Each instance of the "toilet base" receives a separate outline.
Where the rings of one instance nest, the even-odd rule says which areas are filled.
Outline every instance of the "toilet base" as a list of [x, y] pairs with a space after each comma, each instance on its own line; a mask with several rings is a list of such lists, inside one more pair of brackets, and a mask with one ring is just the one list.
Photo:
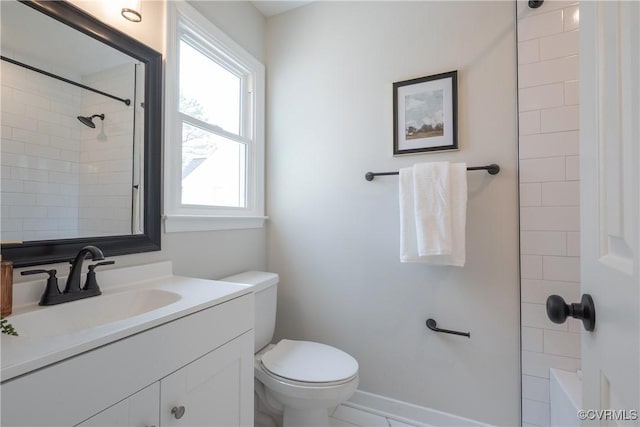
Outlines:
[[329, 427], [329, 414], [328, 409], [323, 408], [317, 409], [311, 409], [307, 408], [303, 409], [298, 409], [285, 406], [283, 417], [283, 427]]

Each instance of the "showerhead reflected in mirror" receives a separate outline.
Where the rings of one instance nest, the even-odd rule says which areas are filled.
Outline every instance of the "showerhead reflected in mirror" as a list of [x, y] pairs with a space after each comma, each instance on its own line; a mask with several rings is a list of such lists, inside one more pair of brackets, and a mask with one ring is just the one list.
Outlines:
[[95, 115], [88, 117], [90, 116], [79, 116], [77, 117], [80, 122], [87, 126], [91, 128], [95, 128], [95, 124], [93, 121], [94, 118], [100, 118], [103, 122], [105, 118], [105, 114], [95, 114]]

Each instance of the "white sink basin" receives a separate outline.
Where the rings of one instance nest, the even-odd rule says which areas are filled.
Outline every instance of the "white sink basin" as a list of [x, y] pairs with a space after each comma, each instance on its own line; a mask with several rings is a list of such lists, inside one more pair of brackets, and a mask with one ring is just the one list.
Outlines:
[[20, 336], [0, 335], [0, 383], [49, 365], [190, 315], [252, 292], [248, 287], [226, 282], [177, 276], [173, 275], [171, 261], [162, 262], [102, 271], [99, 280], [103, 295], [47, 307], [37, 306], [46, 282], [42, 279], [22, 283], [14, 287], [14, 313], [7, 318], [14, 327]]
[[139, 289], [98, 296], [53, 306], [43, 307], [27, 313], [11, 316], [10, 320], [20, 337], [44, 337], [64, 335], [131, 318], [166, 306], [180, 300], [182, 296], [173, 292], [156, 289]]

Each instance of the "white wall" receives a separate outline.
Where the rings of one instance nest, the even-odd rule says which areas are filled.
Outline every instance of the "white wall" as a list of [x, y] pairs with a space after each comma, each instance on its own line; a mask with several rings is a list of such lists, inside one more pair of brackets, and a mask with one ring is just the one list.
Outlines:
[[[207, 278], [218, 278], [231, 274], [251, 269], [258, 270], [266, 270], [266, 233], [264, 229], [252, 229], [195, 233], [171, 233], [162, 235], [162, 251], [115, 257], [117, 263], [115, 267], [133, 265], [163, 260], [172, 260], [176, 274]], [[165, 1], [143, 0], [142, 5], [143, 21], [139, 24], [132, 23], [122, 18], [118, 12], [109, 7], [110, 2], [99, 2], [72, 0], [73, 3], [102, 20], [159, 51], [163, 51], [165, 20]], [[215, 16], [205, 15], [211, 20], [215, 19], [221, 22], [235, 22], [245, 17], [248, 22], [260, 24], [258, 12], [246, 2], [239, 2], [215, 10]], [[247, 49], [256, 49], [255, 55], [259, 58], [264, 58], [264, 49], [260, 50], [261, 43], [249, 46], [247, 41], [257, 36], [255, 29], [239, 26], [230, 36]], [[63, 275], [68, 269], [68, 264], [58, 264], [51, 268], [57, 268]], [[14, 275], [14, 282], [25, 281], [16, 268]], [[264, 29], [264, 17], [261, 24]], [[48, 268], [52, 266], [42, 266]]]
[[522, 318], [523, 424], [549, 426], [549, 367], [574, 370], [580, 367], [580, 322], [573, 319], [562, 325], [551, 323], [546, 316], [545, 299], [552, 294], [562, 295], [568, 303], [580, 300], [579, 215], [578, 80], [578, 5], [577, 1], [546, 2], [538, 9], [529, 9], [524, 1], [518, 1], [518, 34], [520, 143], [520, 186], [522, 289]]
[[[268, 213], [270, 220], [268, 243], [269, 269], [280, 274], [277, 336], [325, 342], [348, 351], [359, 361], [361, 390], [495, 424], [517, 425], [520, 419], [519, 314], [517, 175], [515, 5], [508, 2], [319, 2], [267, 19], [267, 127]], [[465, 161], [470, 165], [501, 164], [502, 172], [494, 177], [482, 172], [469, 172], [469, 197], [467, 229], [467, 265], [463, 268], [399, 264], [398, 177], [380, 177], [369, 183], [363, 178], [366, 171], [394, 171], [417, 162], [437, 160]], [[392, 82], [458, 69], [459, 77], [459, 127], [460, 151], [392, 158]], [[471, 339], [434, 333], [425, 327], [425, 319], [433, 316], [441, 327], [471, 331]]]
[[142, 21], [138, 23], [131, 22], [122, 17], [116, 1], [74, 0], [68, 0], [73, 4], [88, 13], [96, 17], [107, 24], [123, 32], [144, 43], [159, 52], [163, 52], [165, 36], [165, 6], [166, 0], [141, 0], [141, 7]]
[[265, 44], [264, 46], [266, 22], [264, 16], [248, 1], [229, 1], [189, 0], [188, 3], [211, 21], [215, 25], [255, 57], [259, 61], [265, 63]]

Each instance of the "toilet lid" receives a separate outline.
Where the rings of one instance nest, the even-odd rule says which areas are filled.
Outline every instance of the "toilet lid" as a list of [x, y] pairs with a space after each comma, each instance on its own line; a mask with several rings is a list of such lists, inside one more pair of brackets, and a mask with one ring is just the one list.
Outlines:
[[358, 371], [358, 363], [352, 356], [331, 346], [315, 342], [297, 341], [284, 339], [262, 356], [262, 364], [270, 372], [281, 377], [302, 382], [330, 382], [341, 381], [354, 376]]

